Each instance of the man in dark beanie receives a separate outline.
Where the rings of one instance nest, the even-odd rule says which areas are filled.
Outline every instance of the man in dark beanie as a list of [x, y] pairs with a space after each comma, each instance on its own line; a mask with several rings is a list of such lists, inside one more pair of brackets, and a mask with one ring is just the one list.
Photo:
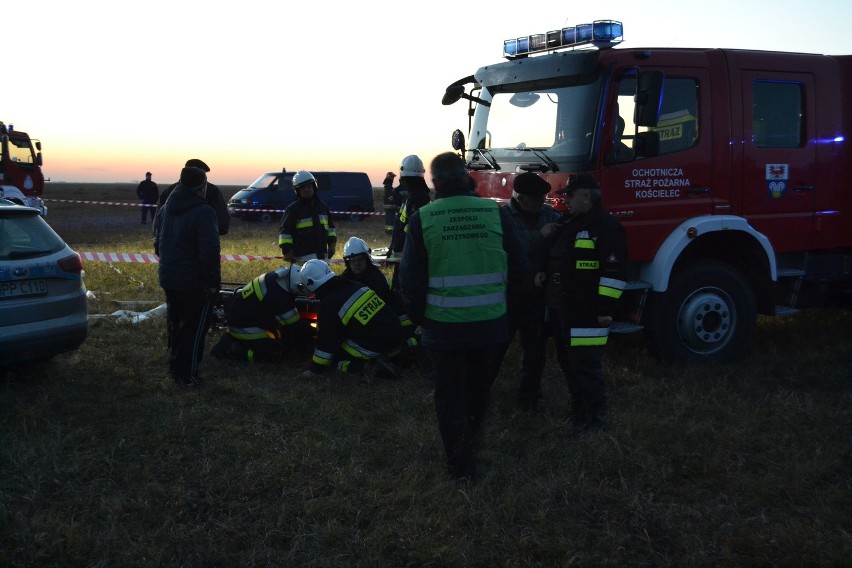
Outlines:
[[[522, 353], [522, 362], [519, 374], [520, 382], [517, 398], [519, 408], [526, 411], [534, 411], [541, 396], [541, 379], [546, 363], [546, 352], [547, 340], [543, 333], [545, 310], [544, 294], [543, 290], [534, 286], [534, 273], [528, 269], [524, 284], [524, 292], [520, 297], [520, 309], [512, 312], [519, 317], [510, 317], [510, 339], [506, 345], [507, 349], [512, 338], [518, 331]], [[551, 191], [551, 185], [536, 173], [526, 172], [515, 177], [512, 198], [508, 204], [502, 206], [509, 212], [513, 224], [527, 256], [540, 249], [544, 238], [541, 231], [547, 224], [559, 220], [560, 214], [545, 202], [546, 195]]]
[[435, 371], [434, 397], [438, 424], [446, 454], [448, 471], [452, 478], [471, 482], [475, 476], [474, 439], [484, 417], [489, 392], [498, 372], [508, 336], [508, 307], [521, 290], [525, 273], [523, 251], [507, 211], [499, 207], [495, 201], [477, 197], [472, 191], [472, 185], [461, 158], [453, 153], [443, 153], [431, 162], [431, 176], [436, 192], [436, 200], [423, 206], [411, 216], [400, 268], [400, 286], [409, 316], [415, 324], [422, 326], [421, 343], [429, 351]]
[[[228, 233], [230, 221], [230, 216], [227, 209], [227, 204], [221, 191], [217, 186], [207, 181], [207, 188], [205, 198], [207, 202], [213, 209], [216, 214], [218, 223], [218, 231], [219, 235], [224, 235]], [[194, 158], [186, 161], [185, 167], [191, 167], [201, 169], [205, 174], [210, 172], [210, 168], [206, 163], [199, 159]], [[174, 183], [167, 188], [159, 197], [159, 207], [164, 204], [178, 183]]]
[[170, 197], [158, 211], [154, 224], [154, 251], [159, 256], [158, 277], [167, 299], [167, 327], [170, 373], [175, 382], [194, 386], [200, 382], [198, 370], [203, 354], [205, 337], [209, 327], [209, 314], [221, 284], [220, 263], [220, 245], [216, 215], [205, 199], [207, 188], [206, 174], [201, 168], [185, 167]]
[[572, 430], [583, 434], [597, 431], [605, 427], [604, 419], [606, 410], [605, 381], [601, 360], [616, 307], [626, 285], [627, 243], [625, 231], [617, 219], [601, 207], [602, 194], [597, 180], [588, 173], [571, 176], [566, 187], [558, 192], [566, 195], [568, 211], [558, 222], [545, 226], [542, 230], [545, 239], [540, 256], [534, 263], [536, 285], [544, 287], [548, 318], [557, 343], [556, 349], [572, 398], [571, 418]]

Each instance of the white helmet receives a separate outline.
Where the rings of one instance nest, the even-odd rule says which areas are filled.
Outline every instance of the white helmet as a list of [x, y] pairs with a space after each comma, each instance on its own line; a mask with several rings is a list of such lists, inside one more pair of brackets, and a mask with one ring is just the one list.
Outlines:
[[348, 260], [355, 256], [362, 254], [368, 255], [371, 253], [371, 249], [363, 239], [356, 237], [350, 237], [345, 244], [343, 250], [343, 259]]
[[311, 292], [315, 292], [318, 288], [335, 276], [329, 265], [325, 261], [317, 259], [310, 259], [301, 268], [299, 274], [301, 283], [305, 288]]
[[425, 177], [425, 169], [422, 160], [416, 155], [409, 155], [402, 159], [400, 170], [400, 178], [407, 177]]
[[294, 174], [292, 181], [293, 188], [298, 190], [298, 187], [307, 183], [313, 182], [315, 189], [317, 185], [315, 177], [308, 171], [300, 170]]
[[275, 270], [277, 277], [277, 284], [284, 290], [292, 293], [296, 293], [300, 292], [300, 266], [295, 264], [289, 267], [282, 267]]

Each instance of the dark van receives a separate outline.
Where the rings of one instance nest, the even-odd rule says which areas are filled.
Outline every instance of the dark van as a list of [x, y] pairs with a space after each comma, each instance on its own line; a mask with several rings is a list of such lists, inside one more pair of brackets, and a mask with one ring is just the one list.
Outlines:
[[[250, 185], [234, 194], [228, 204], [229, 214], [234, 217], [265, 222], [277, 222], [281, 217], [283, 210], [296, 198], [292, 185], [292, 178], [295, 172], [270, 172], [262, 175]], [[337, 218], [363, 219], [365, 216], [357, 213], [374, 212], [372, 185], [366, 173], [358, 172], [311, 172], [317, 181], [319, 198], [325, 203]]]

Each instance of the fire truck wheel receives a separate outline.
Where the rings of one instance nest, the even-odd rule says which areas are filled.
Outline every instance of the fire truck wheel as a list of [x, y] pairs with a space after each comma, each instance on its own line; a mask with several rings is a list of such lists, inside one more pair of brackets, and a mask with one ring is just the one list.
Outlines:
[[757, 312], [754, 294], [747, 282], [739, 272], [730, 265], [716, 261], [701, 261], [687, 268], [673, 277], [669, 290], [661, 296], [656, 304], [656, 320], [649, 334], [651, 351], [662, 361], [694, 362], [703, 361], [723, 362], [736, 358], [749, 342], [755, 328]]

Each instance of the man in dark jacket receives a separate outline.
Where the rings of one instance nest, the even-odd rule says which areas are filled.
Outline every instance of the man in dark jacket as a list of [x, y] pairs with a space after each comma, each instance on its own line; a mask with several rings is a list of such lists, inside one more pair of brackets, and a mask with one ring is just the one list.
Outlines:
[[146, 172], [145, 179], [137, 186], [136, 193], [142, 204], [141, 211], [141, 224], [145, 224], [149, 214], [152, 221], [155, 217], [158, 202], [159, 192], [157, 184], [152, 181], [152, 172]]
[[216, 214], [205, 201], [206, 177], [204, 170], [185, 166], [173, 194], [159, 210], [154, 223], [154, 249], [159, 258], [158, 272], [160, 285], [164, 289], [167, 301], [167, 322], [169, 357], [169, 370], [175, 382], [193, 385], [200, 383], [198, 371], [203, 353], [205, 336], [209, 327], [209, 312], [220, 288], [220, 247]]
[[331, 259], [336, 251], [336, 230], [333, 217], [327, 205], [318, 198], [317, 191], [317, 181], [309, 171], [299, 171], [293, 176], [292, 183], [297, 198], [285, 210], [279, 228], [279, 246], [285, 260], [301, 264], [311, 259]]
[[562, 357], [572, 401], [571, 421], [573, 430], [580, 432], [592, 432], [603, 428], [606, 408], [605, 379], [601, 363], [601, 358], [617, 303], [626, 285], [627, 244], [625, 231], [617, 219], [602, 208], [598, 181], [588, 173], [571, 177], [563, 192], [566, 196], [569, 212], [561, 221], [544, 227], [545, 242], [541, 250], [545, 253], [537, 263], [536, 285], [545, 286], [548, 318], [557, 343], [557, 356]]
[[323, 260], [313, 259], [306, 262], [300, 271], [301, 285], [320, 300], [317, 322], [318, 335], [310, 369], [299, 375], [300, 379], [316, 378], [334, 365], [341, 373], [359, 373], [367, 361], [387, 358], [392, 360], [400, 354], [403, 333], [401, 324], [398, 318], [376, 292], [365, 286], [335, 275]]
[[[510, 318], [510, 338], [518, 333], [522, 350], [522, 362], [520, 372], [520, 384], [517, 396], [518, 405], [524, 411], [534, 411], [541, 396], [541, 379], [546, 363], [547, 338], [543, 334], [543, 328], [545, 312], [544, 291], [534, 286], [534, 274], [531, 269], [526, 275], [523, 294], [520, 299], [521, 307], [514, 313], [520, 317]], [[526, 254], [534, 253], [540, 249], [544, 238], [541, 231], [547, 224], [558, 220], [561, 215], [545, 202], [545, 197], [551, 190], [550, 184], [538, 175], [527, 171], [514, 179], [513, 196], [509, 204], [503, 206], [510, 213], [513, 224]]]
[[462, 159], [454, 153], [443, 153], [431, 162], [431, 174], [436, 192], [436, 201], [422, 207], [411, 218], [400, 269], [400, 287], [409, 315], [415, 324], [422, 326], [421, 340], [431, 357], [435, 373], [435, 404], [438, 423], [446, 454], [448, 470], [452, 477], [469, 482], [475, 477], [474, 438], [483, 418], [489, 392], [498, 372], [508, 336], [508, 312], [516, 306], [517, 296], [522, 290], [526, 266], [522, 248], [508, 214], [493, 201], [475, 196]]
[[[221, 191], [216, 185], [208, 182], [205, 197], [206, 202], [212, 207], [216, 215], [218, 224], [218, 233], [220, 236], [228, 233], [230, 221], [230, 216], [227, 210], [227, 204]], [[206, 174], [210, 172], [210, 167], [200, 159], [190, 159], [185, 163], [185, 167], [192, 167], [200, 169]], [[160, 208], [164, 204], [178, 183], [174, 183], [167, 188], [160, 196], [158, 201]]]

